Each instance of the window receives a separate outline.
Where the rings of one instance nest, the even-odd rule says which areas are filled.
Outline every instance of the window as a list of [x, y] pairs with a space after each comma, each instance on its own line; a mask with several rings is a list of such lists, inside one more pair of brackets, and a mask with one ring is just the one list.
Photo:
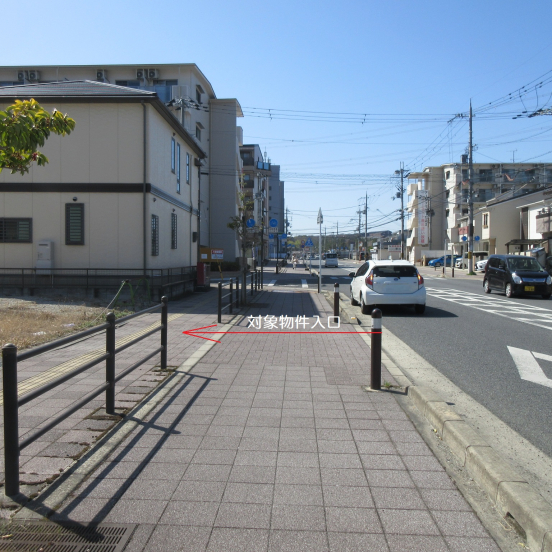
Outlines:
[[159, 217], [156, 215], [151, 215], [151, 247], [152, 245], [151, 254], [153, 256], [159, 256]]
[[189, 153], [186, 153], [186, 184], [190, 184], [190, 157]]
[[177, 152], [176, 167], [177, 187], [176, 191], [180, 194], [180, 177], [181, 157], [181, 148], [179, 142], [177, 145]]
[[84, 204], [72, 203], [65, 205], [65, 225], [66, 229], [65, 236], [65, 245], [84, 245]]
[[450, 177], [450, 171], [446, 171], [445, 176], [445, 177], [447, 181]]
[[174, 174], [175, 172], [175, 139], [173, 138], [171, 138], [171, 170]]
[[489, 215], [490, 214], [487, 213], [483, 214], [483, 226], [484, 228], [488, 228], [489, 216]]
[[175, 213], [171, 213], [171, 249], [177, 249], [177, 216]]
[[202, 104], [202, 96], [203, 90], [200, 86], [196, 86], [196, 101], [198, 104]]
[[141, 84], [139, 80], [116, 80], [115, 83], [118, 86], [122, 86], [136, 88], [140, 87]]
[[32, 243], [32, 218], [0, 218], [0, 243]]
[[196, 130], [195, 135], [198, 141], [201, 141], [201, 127], [198, 125], [196, 125]]

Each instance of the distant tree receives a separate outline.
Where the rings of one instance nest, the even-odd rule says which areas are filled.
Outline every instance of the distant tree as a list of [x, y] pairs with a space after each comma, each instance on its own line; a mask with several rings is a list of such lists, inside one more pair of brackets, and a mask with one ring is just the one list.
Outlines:
[[70, 133], [75, 127], [75, 120], [55, 110], [50, 114], [35, 99], [21, 101], [17, 100], [4, 111], [0, 111], [0, 170], [5, 169], [11, 170], [12, 174], [18, 172], [22, 174], [28, 172], [32, 163], [42, 166], [48, 163], [48, 158], [37, 149], [42, 147], [52, 132], [63, 136]]

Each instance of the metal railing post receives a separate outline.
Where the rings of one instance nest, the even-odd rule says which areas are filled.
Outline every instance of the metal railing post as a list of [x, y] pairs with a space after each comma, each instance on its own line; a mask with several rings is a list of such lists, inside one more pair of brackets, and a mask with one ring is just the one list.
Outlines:
[[253, 272], [250, 272], [251, 284], [251, 289], [250, 294], [253, 295], [254, 293], [254, 277]]
[[5, 479], [5, 496], [13, 496], [19, 494], [19, 450], [18, 417], [17, 374], [17, 347], [12, 344], [6, 344], [2, 349], [3, 392], [4, 412], [4, 435]]
[[370, 387], [374, 390], [381, 390], [381, 358], [382, 336], [382, 314], [380, 309], [374, 309], [371, 314], [372, 320], [371, 333], [371, 382]]
[[339, 283], [334, 283], [334, 302], [333, 306], [334, 314], [334, 322], [338, 324], [339, 316]]
[[229, 313], [232, 314], [233, 312], [233, 279], [230, 279], [230, 285], [229, 290], [230, 288], [229, 297]]
[[239, 308], [240, 306], [240, 279], [238, 276], [236, 279], [236, 308]]
[[106, 319], [110, 326], [106, 330], [106, 353], [110, 354], [106, 361], [106, 381], [109, 385], [106, 391], [106, 414], [115, 415], [115, 342], [115, 316], [113, 312], [107, 314]]
[[161, 352], [161, 357], [160, 361], [161, 366], [161, 370], [167, 370], [168, 343], [168, 299], [165, 295], [161, 299], [162, 304], [161, 313], [161, 345], [163, 348]]
[[222, 282], [218, 282], [218, 323], [222, 323]]

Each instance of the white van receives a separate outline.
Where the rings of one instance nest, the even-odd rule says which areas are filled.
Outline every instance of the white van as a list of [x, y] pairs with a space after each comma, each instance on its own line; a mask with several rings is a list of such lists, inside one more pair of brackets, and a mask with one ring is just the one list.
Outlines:
[[338, 267], [338, 257], [337, 253], [327, 253], [325, 256], [325, 267]]

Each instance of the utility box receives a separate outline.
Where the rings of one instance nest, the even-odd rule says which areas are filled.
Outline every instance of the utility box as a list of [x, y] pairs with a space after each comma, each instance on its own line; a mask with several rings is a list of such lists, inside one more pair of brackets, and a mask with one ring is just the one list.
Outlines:
[[210, 287], [210, 264], [208, 263], [199, 262], [197, 265], [197, 287], [207, 291]]
[[37, 274], [50, 274], [52, 273], [51, 269], [53, 268], [54, 262], [53, 242], [49, 240], [40, 240], [37, 245], [37, 257], [36, 264]]

